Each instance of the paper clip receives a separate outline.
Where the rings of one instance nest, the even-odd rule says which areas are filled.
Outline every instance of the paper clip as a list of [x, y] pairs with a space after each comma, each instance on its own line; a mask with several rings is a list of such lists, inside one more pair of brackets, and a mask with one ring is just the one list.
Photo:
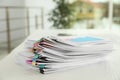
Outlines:
[[32, 65], [36, 66], [34, 65], [36, 65], [36, 61], [39, 57], [38, 53], [37, 55], [36, 53], [32, 60]]

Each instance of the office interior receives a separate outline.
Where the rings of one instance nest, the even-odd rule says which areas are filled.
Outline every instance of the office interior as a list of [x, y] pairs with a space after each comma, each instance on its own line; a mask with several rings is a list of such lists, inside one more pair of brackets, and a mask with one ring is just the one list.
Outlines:
[[[96, 31], [97, 33], [98, 29], [102, 34], [102, 31], [113, 32], [111, 31], [118, 33], [116, 34], [120, 34], [120, 1], [118, 0], [64, 0], [68, 3], [66, 4], [70, 7], [70, 11], [74, 14], [71, 14], [73, 20], [68, 22], [72, 25], [66, 26], [65, 25], [61, 23], [62, 26], [60, 26], [60, 24], [54, 26], [54, 24], [53, 26], [54, 20], [50, 21], [49, 19], [53, 17], [57, 17], [55, 18], [59, 17], [54, 14], [55, 15], [49, 15], [53, 13], [52, 11], [57, 7], [57, 4], [52, 0], [1, 0], [0, 3], [0, 60], [4, 58], [8, 55], [9, 55], [12, 50], [13, 50], [23, 42], [27, 37], [35, 32], [36, 32], [36, 30], [44, 31], [48, 32], [53, 30], [55, 31], [59, 30], [61, 33], [57, 35], [63, 36], [68, 35], [72, 35], [73, 31], [75, 34], [79, 34], [82, 30], [82, 32], [86, 31]], [[65, 31], [68, 30], [69, 32], [70, 33], [66, 34], [63, 32]], [[65, 10], [64, 6], [63, 9], [64, 10]], [[68, 14], [69, 16], [69, 13], [65, 13]], [[71, 10], [74, 9], [73, 11]]]

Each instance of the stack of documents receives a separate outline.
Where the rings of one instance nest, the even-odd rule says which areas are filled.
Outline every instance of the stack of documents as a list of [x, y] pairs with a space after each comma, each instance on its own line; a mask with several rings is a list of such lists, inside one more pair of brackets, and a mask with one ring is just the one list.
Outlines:
[[46, 37], [39, 39], [41, 40], [36, 41], [32, 40], [28, 40], [25, 45], [25, 49], [19, 53], [17, 58], [18, 63], [19, 63], [28, 67], [32, 69], [40, 71], [40, 73], [45, 74], [55, 72], [62, 71], [66, 70], [71, 69], [82, 66], [83, 65], [91, 64], [92, 63], [96, 63], [100, 61], [103, 61], [108, 54], [112, 52], [112, 45], [111, 41], [105, 40], [100, 38], [90, 37], [89, 36], [81, 37], [66, 38], [64, 39], [58, 37], [48, 36], [50, 37]]

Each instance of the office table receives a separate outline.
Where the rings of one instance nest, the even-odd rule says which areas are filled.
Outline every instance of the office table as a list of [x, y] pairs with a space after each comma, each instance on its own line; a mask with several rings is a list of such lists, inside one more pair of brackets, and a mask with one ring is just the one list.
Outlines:
[[[0, 80], [120, 80], [120, 38], [119, 31], [117, 34], [117, 32], [97, 30], [85, 30], [81, 31], [77, 30], [76, 31], [68, 30], [50, 30], [52, 31], [46, 30], [39, 30], [32, 34], [23, 42], [17, 47], [6, 57], [0, 61]], [[44, 75], [39, 73], [39, 72], [32, 70], [30, 70], [20, 65], [16, 64], [16, 57], [15, 59], [16, 54], [23, 50], [24, 43], [29, 39], [31, 39], [38, 40], [40, 37], [48, 35], [57, 35], [59, 33], [64, 33], [62, 32], [67, 33], [72, 33], [73, 35], [77, 34], [79, 36], [95, 36], [104, 38], [109, 39], [113, 41], [114, 49], [112, 53], [107, 56], [105, 61], [103, 61], [93, 64], [85, 65], [75, 69], [63, 71], [63, 72], [54, 73], [50, 74], [46, 74]]]

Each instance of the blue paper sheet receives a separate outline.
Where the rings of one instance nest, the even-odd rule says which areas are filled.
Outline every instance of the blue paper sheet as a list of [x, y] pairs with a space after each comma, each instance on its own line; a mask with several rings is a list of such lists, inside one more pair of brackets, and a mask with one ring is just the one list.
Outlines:
[[87, 36], [85, 37], [79, 37], [70, 39], [70, 41], [75, 42], [89, 42], [101, 40], [103, 39], [92, 37]]

